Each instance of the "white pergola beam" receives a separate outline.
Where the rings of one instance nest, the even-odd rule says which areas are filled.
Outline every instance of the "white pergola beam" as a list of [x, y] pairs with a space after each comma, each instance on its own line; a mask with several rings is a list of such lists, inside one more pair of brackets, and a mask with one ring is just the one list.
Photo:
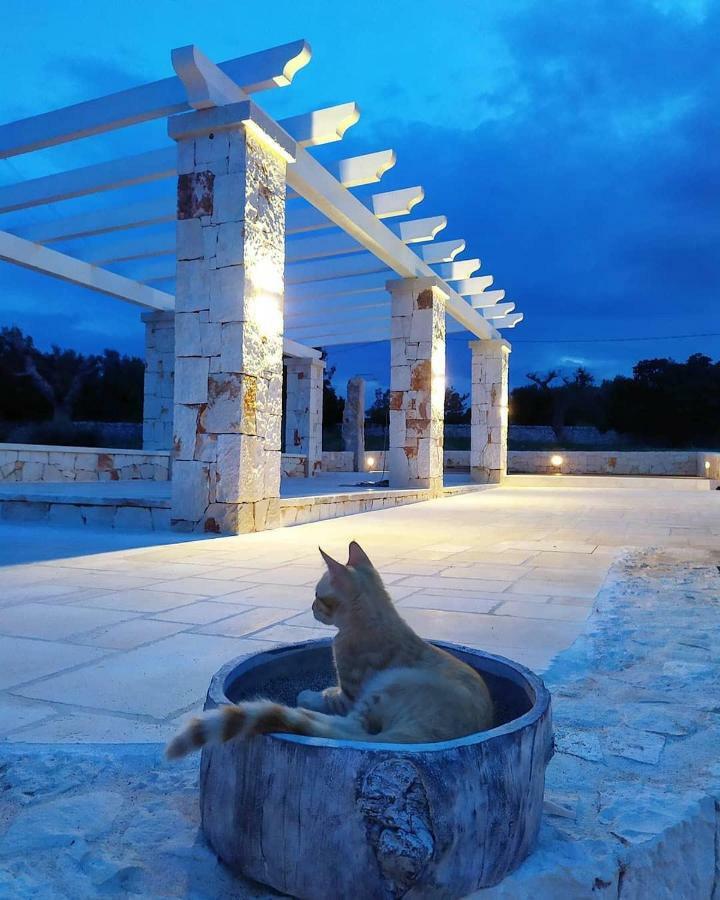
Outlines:
[[[437, 277], [430, 267], [411, 250], [353, 195], [341, 185], [303, 148], [298, 148], [295, 162], [289, 164], [287, 170], [287, 182], [301, 195], [339, 227], [355, 238], [372, 253], [382, 260], [401, 277]], [[446, 307], [449, 313], [475, 335], [482, 338], [497, 337], [496, 330], [447, 284], [438, 279], [441, 288], [447, 295]]]
[[470, 278], [466, 278], [458, 281], [455, 285], [455, 289], [463, 296], [473, 296], [482, 293], [493, 284], [493, 276], [488, 275]]
[[322, 359], [322, 353], [320, 351], [287, 337], [283, 338], [283, 356], [301, 358]]
[[[5, 158], [139, 123], [169, 116], [190, 108], [185, 88], [179, 78], [172, 77], [89, 101], [10, 123], [0, 127], [0, 158]], [[300, 40], [220, 63], [218, 67], [248, 94], [290, 84], [296, 72], [310, 61], [311, 51], [306, 41]]]
[[18, 237], [7, 232], [0, 231], [0, 259], [13, 263], [30, 270], [50, 275], [64, 281], [79, 285], [139, 306], [160, 310], [170, 310], [174, 308], [174, 300], [173, 296], [109, 271]]
[[[380, 182], [384, 174], [396, 164], [397, 159], [394, 150], [383, 150], [346, 159], [327, 164], [327, 168], [346, 188], [351, 188]], [[290, 188], [287, 192], [287, 200], [299, 196]]]
[[[65, 200], [100, 192], [133, 186], [174, 176], [177, 171], [177, 151], [174, 145], [89, 166], [37, 178], [0, 187], [0, 213]], [[281, 120], [277, 124], [301, 146], [314, 146], [341, 139], [345, 130], [360, 118], [356, 104], [348, 103]]]
[[481, 260], [477, 258], [466, 260], [455, 260], [452, 262], [439, 264], [434, 267], [437, 274], [445, 280], [450, 282], [468, 279], [471, 275], [481, 267]]
[[524, 319], [524, 313], [514, 313], [493, 321], [494, 327], [498, 329], [513, 328]]
[[487, 291], [471, 296], [471, 302], [474, 309], [485, 309], [494, 305], [505, 298], [505, 290], [495, 290], [493, 291]]
[[406, 214], [410, 212], [412, 208], [424, 199], [424, 190], [420, 185], [415, 187], [407, 188], [375, 195], [371, 199], [372, 211], [378, 219], [386, 218]]
[[483, 309], [482, 314], [486, 319], [495, 320], [504, 317], [515, 310], [515, 305], [512, 301], [505, 303], [499, 303], [485, 309]]
[[308, 300], [324, 298], [335, 296], [347, 296], [372, 292], [376, 292], [383, 287], [388, 279], [387, 270], [377, 273], [356, 275], [294, 285], [287, 285], [285, 295], [288, 300]]
[[437, 234], [447, 226], [447, 218], [443, 215], [430, 217], [414, 220], [410, 220], [402, 222], [392, 228], [404, 243], [409, 244], [423, 242], [433, 240]]
[[466, 244], [463, 239], [459, 239], [452, 241], [440, 242], [435, 244], [424, 246], [421, 249], [423, 259], [426, 263], [431, 264], [452, 262], [455, 256], [460, 252], [464, 251]]
[[384, 263], [368, 252], [346, 256], [341, 256], [293, 264], [285, 267], [285, 285], [303, 284], [310, 282], [316, 283], [320, 281], [374, 273], [385, 273], [388, 278], [390, 271]]
[[[127, 205], [103, 208], [85, 213], [12, 228], [13, 232], [19, 236], [42, 243], [65, 240], [70, 240], [122, 230], [176, 221], [176, 198], [172, 195], [156, 199]], [[312, 206], [302, 201], [293, 201], [288, 204], [286, 219], [286, 235], [310, 232], [333, 227], [333, 223], [329, 218]], [[407, 207], [398, 210], [394, 215], [405, 215], [410, 211]], [[373, 199], [383, 200], [384, 193], [373, 195]], [[418, 230], [427, 232], [427, 227], [419, 225]], [[408, 222], [401, 224], [410, 226], [414, 223]], [[418, 220], [419, 223], [430, 220]]]

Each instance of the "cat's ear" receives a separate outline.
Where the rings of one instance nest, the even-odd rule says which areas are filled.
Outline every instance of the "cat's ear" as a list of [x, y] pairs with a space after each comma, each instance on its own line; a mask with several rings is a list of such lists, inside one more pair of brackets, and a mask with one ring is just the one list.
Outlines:
[[349, 545], [349, 552], [348, 565], [354, 568], [362, 566], [373, 567], [371, 562], [368, 556], [356, 541], [352, 541]]
[[346, 566], [336, 560], [319, 547], [319, 550], [323, 559], [326, 564], [331, 579], [336, 588], [343, 588], [348, 586], [350, 582], [350, 576]]

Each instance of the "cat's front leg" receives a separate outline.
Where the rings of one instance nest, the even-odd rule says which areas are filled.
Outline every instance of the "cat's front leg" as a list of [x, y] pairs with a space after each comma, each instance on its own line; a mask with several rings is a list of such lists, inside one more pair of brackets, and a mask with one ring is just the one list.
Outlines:
[[308, 690], [301, 691], [297, 697], [297, 705], [306, 709], [327, 714], [346, 715], [352, 706], [352, 701], [344, 693], [340, 687], [334, 686], [320, 692]]

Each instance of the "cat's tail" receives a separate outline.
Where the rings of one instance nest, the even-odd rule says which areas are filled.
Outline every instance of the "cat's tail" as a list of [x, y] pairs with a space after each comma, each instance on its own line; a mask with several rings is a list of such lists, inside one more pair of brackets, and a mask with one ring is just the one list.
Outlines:
[[291, 708], [269, 701], [256, 701], [233, 705], [225, 705], [194, 718], [170, 741], [166, 748], [167, 759], [180, 758], [208, 744], [220, 744], [237, 737], [246, 738], [259, 734], [274, 733], [289, 733], [310, 736], [367, 740], [367, 736], [359, 723], [346, 717], [326, 715], [301, 708]]

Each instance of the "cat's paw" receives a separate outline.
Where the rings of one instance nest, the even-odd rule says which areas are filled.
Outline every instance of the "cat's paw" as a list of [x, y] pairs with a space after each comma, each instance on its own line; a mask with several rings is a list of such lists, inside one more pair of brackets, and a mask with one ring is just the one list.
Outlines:
[[303, 690], [297, 695], [296, 705], [309, 710], [319, 712], [326, 712], [326, 704], [323, 692], [308, 690]]

